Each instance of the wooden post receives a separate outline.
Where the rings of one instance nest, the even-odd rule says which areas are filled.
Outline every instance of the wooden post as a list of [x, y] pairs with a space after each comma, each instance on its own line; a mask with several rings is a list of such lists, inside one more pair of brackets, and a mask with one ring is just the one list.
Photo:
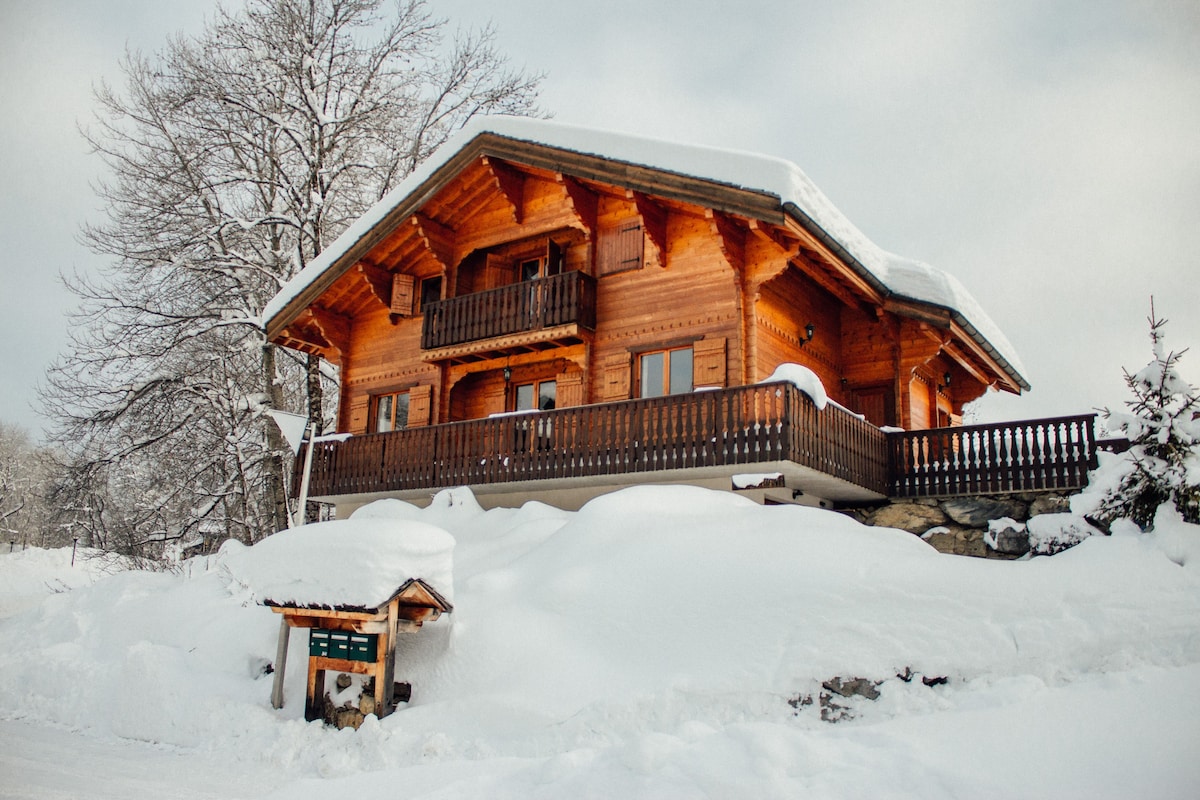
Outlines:
[[396, 703], [394, 693], [396, 650], [398, 634], [398, 600], [393, 599], [389, 604], [386, 639], [384, 643], [387, 649], [387, 656], [382, 677], [385, 688], [383, 698], [386, 704], [384, 713], [390, 713], [394, 710]]
[[306, 507], [310, 482], [313, 453], [317, 428], [315, 420], [308, 425], [308, 446], [306, 452], [297, 509], [293, 527], [301, 527], [306, 521]]
[[317, 669], [317, 659], [310, 656], [308, 675], [305, 712], [305, 720], [310, 721], [322, 719], [324, 715], [324, 701], [325, 669]]
[[286, 616], [281, 616], [271, 698], [272, 707], [276, 709], [282, 708], [284, 703], [283, 687], [290, 634], [290, 628]]

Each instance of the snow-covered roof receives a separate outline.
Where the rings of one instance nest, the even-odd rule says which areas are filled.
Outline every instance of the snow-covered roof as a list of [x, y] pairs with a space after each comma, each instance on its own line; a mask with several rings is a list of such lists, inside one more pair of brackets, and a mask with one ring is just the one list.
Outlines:
[[474, 139], [485, 134], [630, 164], [772, 195], [780, 201], [782, 209], [823, 240], [854, 269], [886, 295], [941, 307], [949, 311], [966, 332], [998, 361], [1018, 384], [1028, 389], [1022, 363], [1004, 334], [956, 278], [928, 264], [892, 254], [876, 245], [844, 216], [796, 164], [783, 159], [745, 152], [676, 143], [543, 120], [496, 115], [473, 118], [407, 178], [343, 232], [341, 236], [281, 289], [264, 309], [264, 323], [269, 323], [362, 239], [393, 210], [420, 189]]
[[250, 546], [225, 555], [225, 563], [232, 577], [250, 589], [258, 602], [284, 606], [337, 609], [381, 607], [411, 580], [420, 580], [446, 600], [452, 600], [452, 556], [455, 540], [447, 531], [427, 523], [408, 520], [367, 518], [316, 523], [278, 533]]

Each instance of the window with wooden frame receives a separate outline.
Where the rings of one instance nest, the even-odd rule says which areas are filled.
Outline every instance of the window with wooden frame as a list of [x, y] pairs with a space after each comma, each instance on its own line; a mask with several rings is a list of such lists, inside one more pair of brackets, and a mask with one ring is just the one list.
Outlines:
[[556, 406], [557, 396], [557, 382], [553, 378], [524, 384], [520, 384], [514, 387], [511, 411], [553, 410]]
[[638, 397], [649, 398], [692, 392], [693, 388], [693, 349], [689, 346], [645, 352], [638, 356]]
[[597, 275], [602, 276], [642, 268], [644, 256], [644, 240], [642, 224], [639, 218], [634, 217], [612, 226], [601, 228], [598, 234], [597, 245]]
[[405, 429], [408, 425], [410, 401], [409, 392], [405, 391], [383, 394], [373, 396], [371, 400], [371, 415], [370, 430], [377, 432], [386, 432]]
[[522, 282], [529, 281], [561, 274], [565, 269], [565, 250], [552, 239], [548, 239], [544, 250], [535, 256], [530, 256], [517, 259], [517, 279]]

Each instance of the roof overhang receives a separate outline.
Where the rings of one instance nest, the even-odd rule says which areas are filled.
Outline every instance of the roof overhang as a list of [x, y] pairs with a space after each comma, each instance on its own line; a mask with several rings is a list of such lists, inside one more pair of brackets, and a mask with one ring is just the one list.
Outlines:
[[[893, 288], [822, 225], [817, 217], [777, 191], [753, 189], [719, 180], [539, 141], [535, 135], [524, 139], [519, 125], [515, 134], [503, 134], [484, 128], [428, 170], [428, 175], [414, 174], [414, 186], [402, 184], [351, 227], [305, 270], [314, 272], [296, 291], [264, 320], [267, 339], [273, 340], [349, 270], [448, 185], [461, 172], [478, 159], [488, 157], [623, 188], [774, 225], [784, 225], [790, 218], [823, 246], [896, 314], [924, 320], [931, 317], [947, 321], [940, 326], [962, 333], [964, 344], [1007, 380], [996, 382], [1014, 391], [1031, 388], [1004, 347], [999, 347], [961, 309], [906, 294]], [[834, 225], [849, 223], [835, 210]], [[1003, 337], [996, 328], [992, 336]], [[520, 121], [532, 125], [539, 121]]]

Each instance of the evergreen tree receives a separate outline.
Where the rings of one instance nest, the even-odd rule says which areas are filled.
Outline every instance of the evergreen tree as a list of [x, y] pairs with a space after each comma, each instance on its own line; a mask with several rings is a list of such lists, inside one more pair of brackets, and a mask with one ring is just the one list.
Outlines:
[[1152, 303], [1149, 324], [1154, 359], [1136, 373], [1125, 372], [1125, 381], [1134, 398], [1126, 402], [1129, 412], [1115, 412], [1105, 409], [1104, 416], [1109, 428], [1122, 431], [1131, 444], [1121, 468], [1127, 472], [1117, 485], [1102, 499], [1095, 516], [1107, 523], [1119, 518], [1129, 518], [1145, 531], [1152, 526], [1156, 510], [1162, 503], [1173, 502], [1186, 521], [1200, 524], [1200, 393], [1178, 374], [1177, 365], [1185, 351], [1166, 351], [1163, 330], [1167, 320], [1156, 318]]

